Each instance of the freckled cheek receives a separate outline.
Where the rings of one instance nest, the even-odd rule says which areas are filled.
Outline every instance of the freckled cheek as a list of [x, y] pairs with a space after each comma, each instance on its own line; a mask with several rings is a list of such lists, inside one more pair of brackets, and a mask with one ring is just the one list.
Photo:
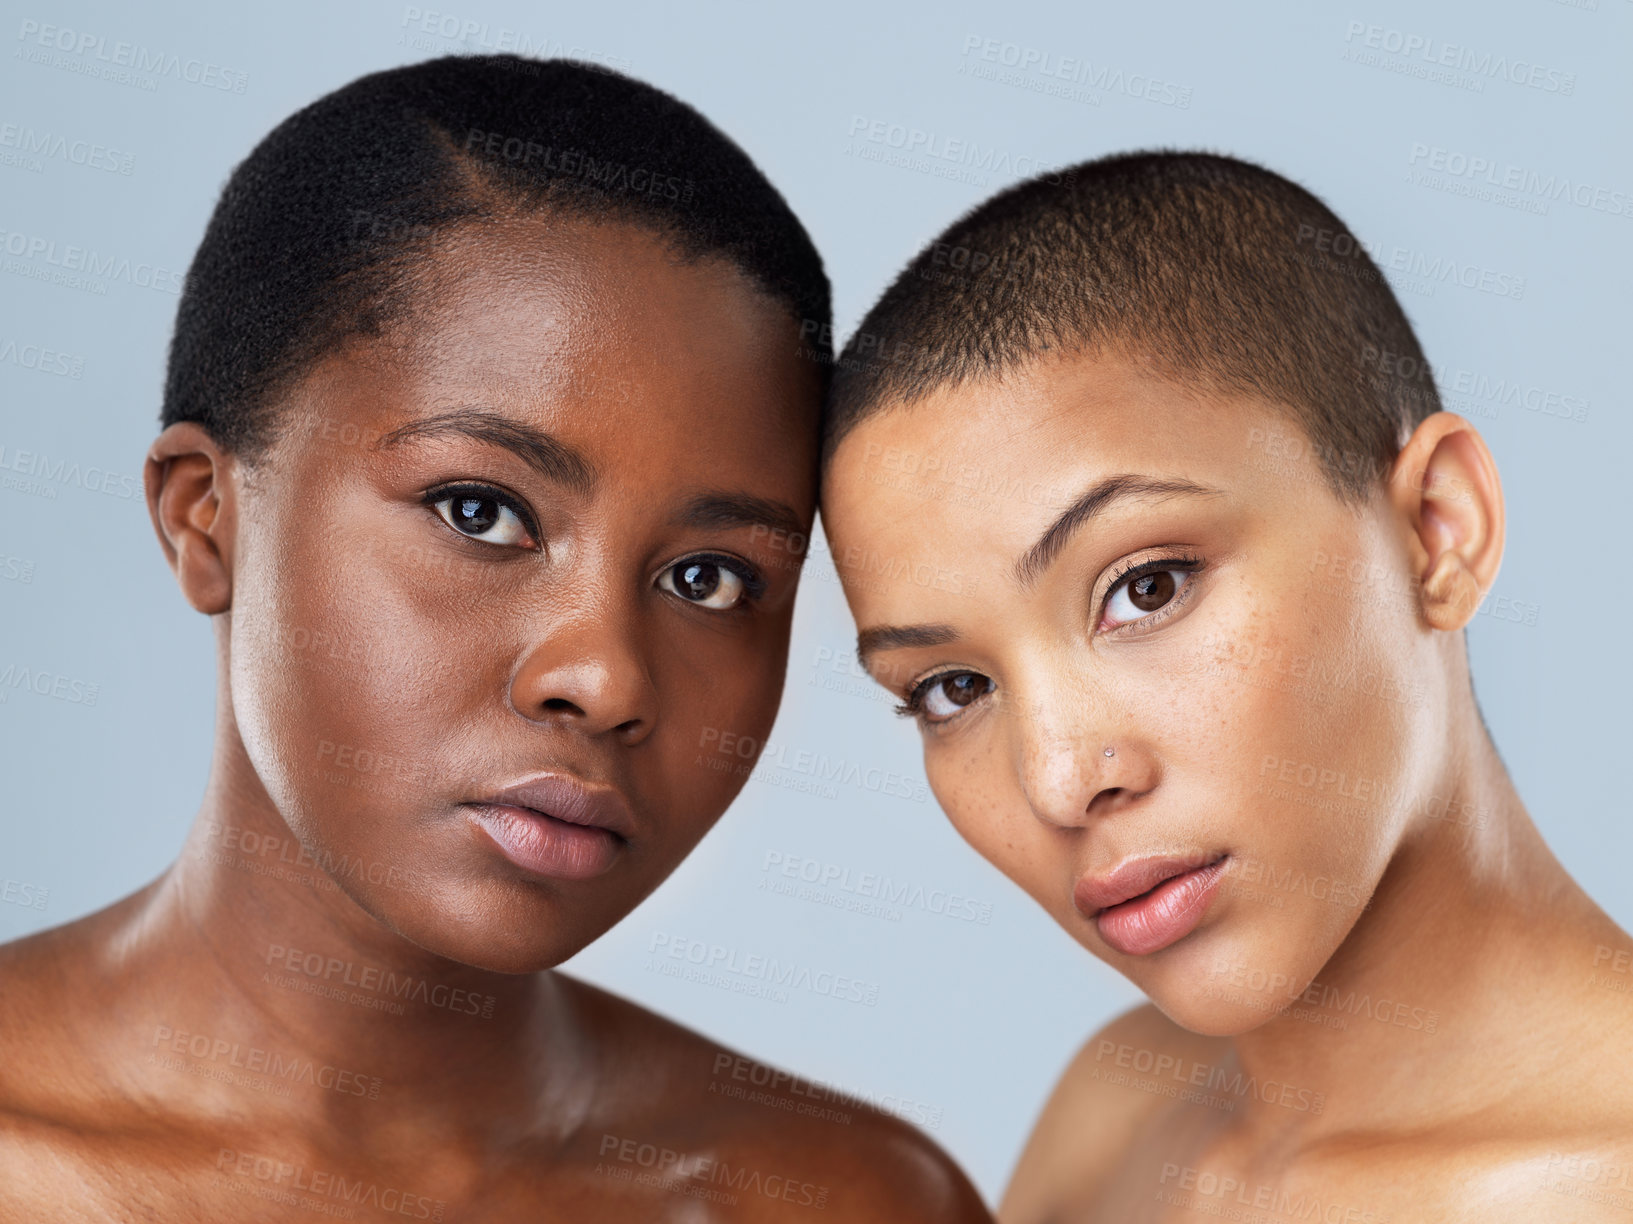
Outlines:
[[1048, 887], [1051, 865], [1044, 846], [1046, 839], [1002, 753], [988, 745], [961, 746], [925, 753], [926, 778], [941, 808], [960, 837], [982, 857], [1039, 900]]

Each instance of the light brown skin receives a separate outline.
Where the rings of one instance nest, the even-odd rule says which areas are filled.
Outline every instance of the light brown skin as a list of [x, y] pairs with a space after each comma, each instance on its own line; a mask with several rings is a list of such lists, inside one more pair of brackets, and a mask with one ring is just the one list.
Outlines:
[[[844, 1106], [847, 1122], [804, 1116], [730, 1095], [743, 1081], [729, 1051], [636, 1006], [550, 970], [615, 924], [672, 871], [726, 809], [743, 777], [696, 766], [701, 729], [727, 727], [764, 739], [780, 697], [798, 568], [756, 521], [684, 523], [677, 517], [700, 494], [757, 498], [805, 529], [813, 517], [815, 376], [784, 308], [719, 260], [679, 262], [656, 238], [623, 226], [526, 215], [458, 232], [416, 287], [411, 319], [326, 357], [291, 389], [273, 454], [251, 469], [190, 423], [169, 427], [151, 448], [145, 476], [154, 526], [188, 604], [212, 618], [219, 662], [218, 720], [209, 785], [182, 857], [154, 883], [100, 913], [0, 948], [0, 1215], [9, 1220], [305, 1220], [361, 1185], [357, 1219], [527, 1220], [990, 1220], [964, 1175], [918, 1131], [877, 1111]], [[607, 873], [579, 882], [530, 876], [500, 854], [460, 806], [547, 767], [620, 790], [636, 823]], [[579, 487], [546, 477], [505, 446], [449, 432], [381, 446], [391, 431], [463, 405], [554, 436], [595, 473]], [[455, 480], [497, 485], [530, 511], [545, 549], [524, 547], [511, 522], [474, 540], [425, 503], [426, 491]], [[765, 578], [764, 597], [729, 610], [703, 608], [656, 584], [674, 562], [701, 551], [747, 562]], [[400, 997], [365, 975], [387, 968], [408, 984]], [[352, 979], [339, 1000], [312, 991]], [[400, 1012], [355, 1001], [394, 998]]]
[[[1052, 355], [867, 419], [842, 441], [823, 480], [823, 516], [859, 629], [942, 625], [947, 641], [874, 650], [867, 665], [900, 698], [933, 676], [945, 698], [923, 708], [927, 779], [959, 833], [1092, 953], [1135, 982], [1152, 1000], [1089, 1038], [1055, 1090], [1018, 1163], [997, 1215], [1006, 1224], [1064, 1224], [1229, 1218], [1379, 1221], [1622, 1219], [1633, 1200], [1633, 1024], [1627, 936], [1571, 879], [1543, 842], [1477, 717], [1461, 634], [1496, 578], [1504, 541], [1504, 501], [1494, 460], [1467, 420], [1439, 412], [1418, 426], [1362, 511], [1348, 510], [1328, 489], [1298, 427], [1265, 403], [1181, 388], [1123, 352]], [[1211, 857], [1227, 852], [1224, 882], [1195, 931], [1144, 956], [1117, 952], [1072, 901], [1076, 880], [1145, 854]], [[1126, 472], [1210, 484], [1224, 494], [1117, 501], [1077, 526], [1028, 588], [1013, 568], [1069, 503], [1101, 478]], [[1203, 560], [1136, 605], [1123, 566], [1178, 554]]]

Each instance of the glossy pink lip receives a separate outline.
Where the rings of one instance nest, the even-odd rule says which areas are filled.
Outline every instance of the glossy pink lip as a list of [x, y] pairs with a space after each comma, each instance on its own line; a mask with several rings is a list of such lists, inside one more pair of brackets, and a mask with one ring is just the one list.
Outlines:
[[465, 803], [472, 820], [510, 861], [532, 874], [564, 879], [588, 879], [611, 870], [634, 830], [634, 818], [628, 804], [615, 789], [590, 787], [567, 774], [543, 774], [497, 792], [483, 800]]
[[1080, 912], [1095, 921], [1102, 938], [1114, 949], [1127, 955], [1146, 955], [1170, 946], [1196, 928], [1223, 875], [1227, 854], [1209, 857], [1153, 858], [1129, 862], [1102, 876], [1085, 876], [1075, 885], [1073, 901]]

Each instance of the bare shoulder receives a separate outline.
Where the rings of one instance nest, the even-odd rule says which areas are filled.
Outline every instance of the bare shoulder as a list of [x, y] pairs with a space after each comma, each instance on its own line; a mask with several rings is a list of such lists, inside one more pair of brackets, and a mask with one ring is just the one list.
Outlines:
[[0, 1140], [0, 1183], [6, 1187], [4, 1198], [13, 1208], [38, 1207], [41, 1218], [68, 1220], [91, 1219], [82, 1193], [109, 1168], [103, 1137], [114, 1121], [103, 1105], [87, 1050], [95, 1045], [88, 1031], [103, 1010], [96, 1005], [96, 991], [86, 989], [88, 959], [96, 948], [95, 932], [103, 914], [97, 914], [0, 945]]
[[626, 1103], [619, 1116], [604, 1115], [590, 1137], [590, 1152], [605, 1175], [670, 1179], [680, 1192], [735, 1210], [731, 1217], [747, 1220], [807, 1219], [815, 1207], [860, 1224], [912, 1224], [917, 1221], [974, 1224], [991, 1221], [991, 1214], [961, 1169], [935, 1142], [909, 1123], [842, 1092], [745, 1055], [633, 1003], [561, 975], [610, 1041], [638, 1056], [621, 1064], [619, 1076], [638, 1076], [639, 1094], [632, 1096], [628, 1079], [606, 1096]]
[[1535, 1204], [1539, 1216], [1563, 1221], [1625, 1219], [1633, 1207], [1633, 1011], [1621, 1005], [1625, 1000], [1612, 996], [1572, 1010], [1569, 1022], [1573, 1029], [1535, 1044], [1545, 1049], [1534, 1074], [1513, 1077], [1511, 1094], [1490, 1118], [1471, 1120], [1468, 1136], [1459, 1136], [1459, 1153], [1490, 1154], [1469, 1175], [1490, 1187], [1493, 1198], [1505, 1189], [1509, 1201]]
[[1147, 1003], [1118, 1016], [1083, 1043], [1064, 1070], [1036, 1122], [1007, 1187], [997, 1216], [1006, 1224], [1044, 1224], [1058, 1217], [1068, 1204], [1084, 1199], [1113, 1170], [1155, 1122], [1177, 1106], [1168, 1086], [1189, 1079], [1195, 1069], [1219, 1066], [1229, 1053], [1227, 1040], [1195, 1034], [1173, 1023], [1153, 1005]]
[[1527, 1119], [1505, 1109], [1487, 1111], [1432, 1130], [1380, 1139], [1363, 1135], [1327, 1169], [1327, 1179], [1311, 1191], [1332, 1193], [1333, 1185], [1356, 1206], [1359, 1218], [1369, 1213], [1379, 1219], [1477, 1219], [1486, 1224], [1528, 1224], [1541, 1219], [1553, 1224], [1592, 1224], [1599, 1221], [1624, 1220], [1633, 1208], [1633, 1121], [1627, 1110], [1607, 1112], [1587, 1121], [1551, 1101], [1532, 1109]]
[[81, 1018], [91, 1010], [75, 986], [83, 979], [83, 962], [90, 946], [87, 927], [95, 917], [53, 928], [0, 945], [0, 1096], [0, 1113], [24, 1112], [61, 1099], [68, 1080], [82, 1079], [83, 1061], [74, 1058]]
[[[119, 1125], [119, 1107], [131, 1104], [110, 1081], [107, 1048], [130, 1038], [126, 994], [132, 974], [119, 955], [120, 931], [156, 886], [156, 882], [100, 910], [68, 922], [0, 945], [0, 1136], [15, 1139], [21, 1132], [62, 1137]], [[0, 1142], [0, 1148], [15, 1152], [17, 1144]]]

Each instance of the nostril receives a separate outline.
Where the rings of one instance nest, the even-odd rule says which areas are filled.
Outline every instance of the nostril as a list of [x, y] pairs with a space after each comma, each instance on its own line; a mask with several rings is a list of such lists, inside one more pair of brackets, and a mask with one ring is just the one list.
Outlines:
[[544, 708], [551, 711], [577, 713], [581, 712], [575, 704], [563, 698], [550, 698], [543, 703]]

